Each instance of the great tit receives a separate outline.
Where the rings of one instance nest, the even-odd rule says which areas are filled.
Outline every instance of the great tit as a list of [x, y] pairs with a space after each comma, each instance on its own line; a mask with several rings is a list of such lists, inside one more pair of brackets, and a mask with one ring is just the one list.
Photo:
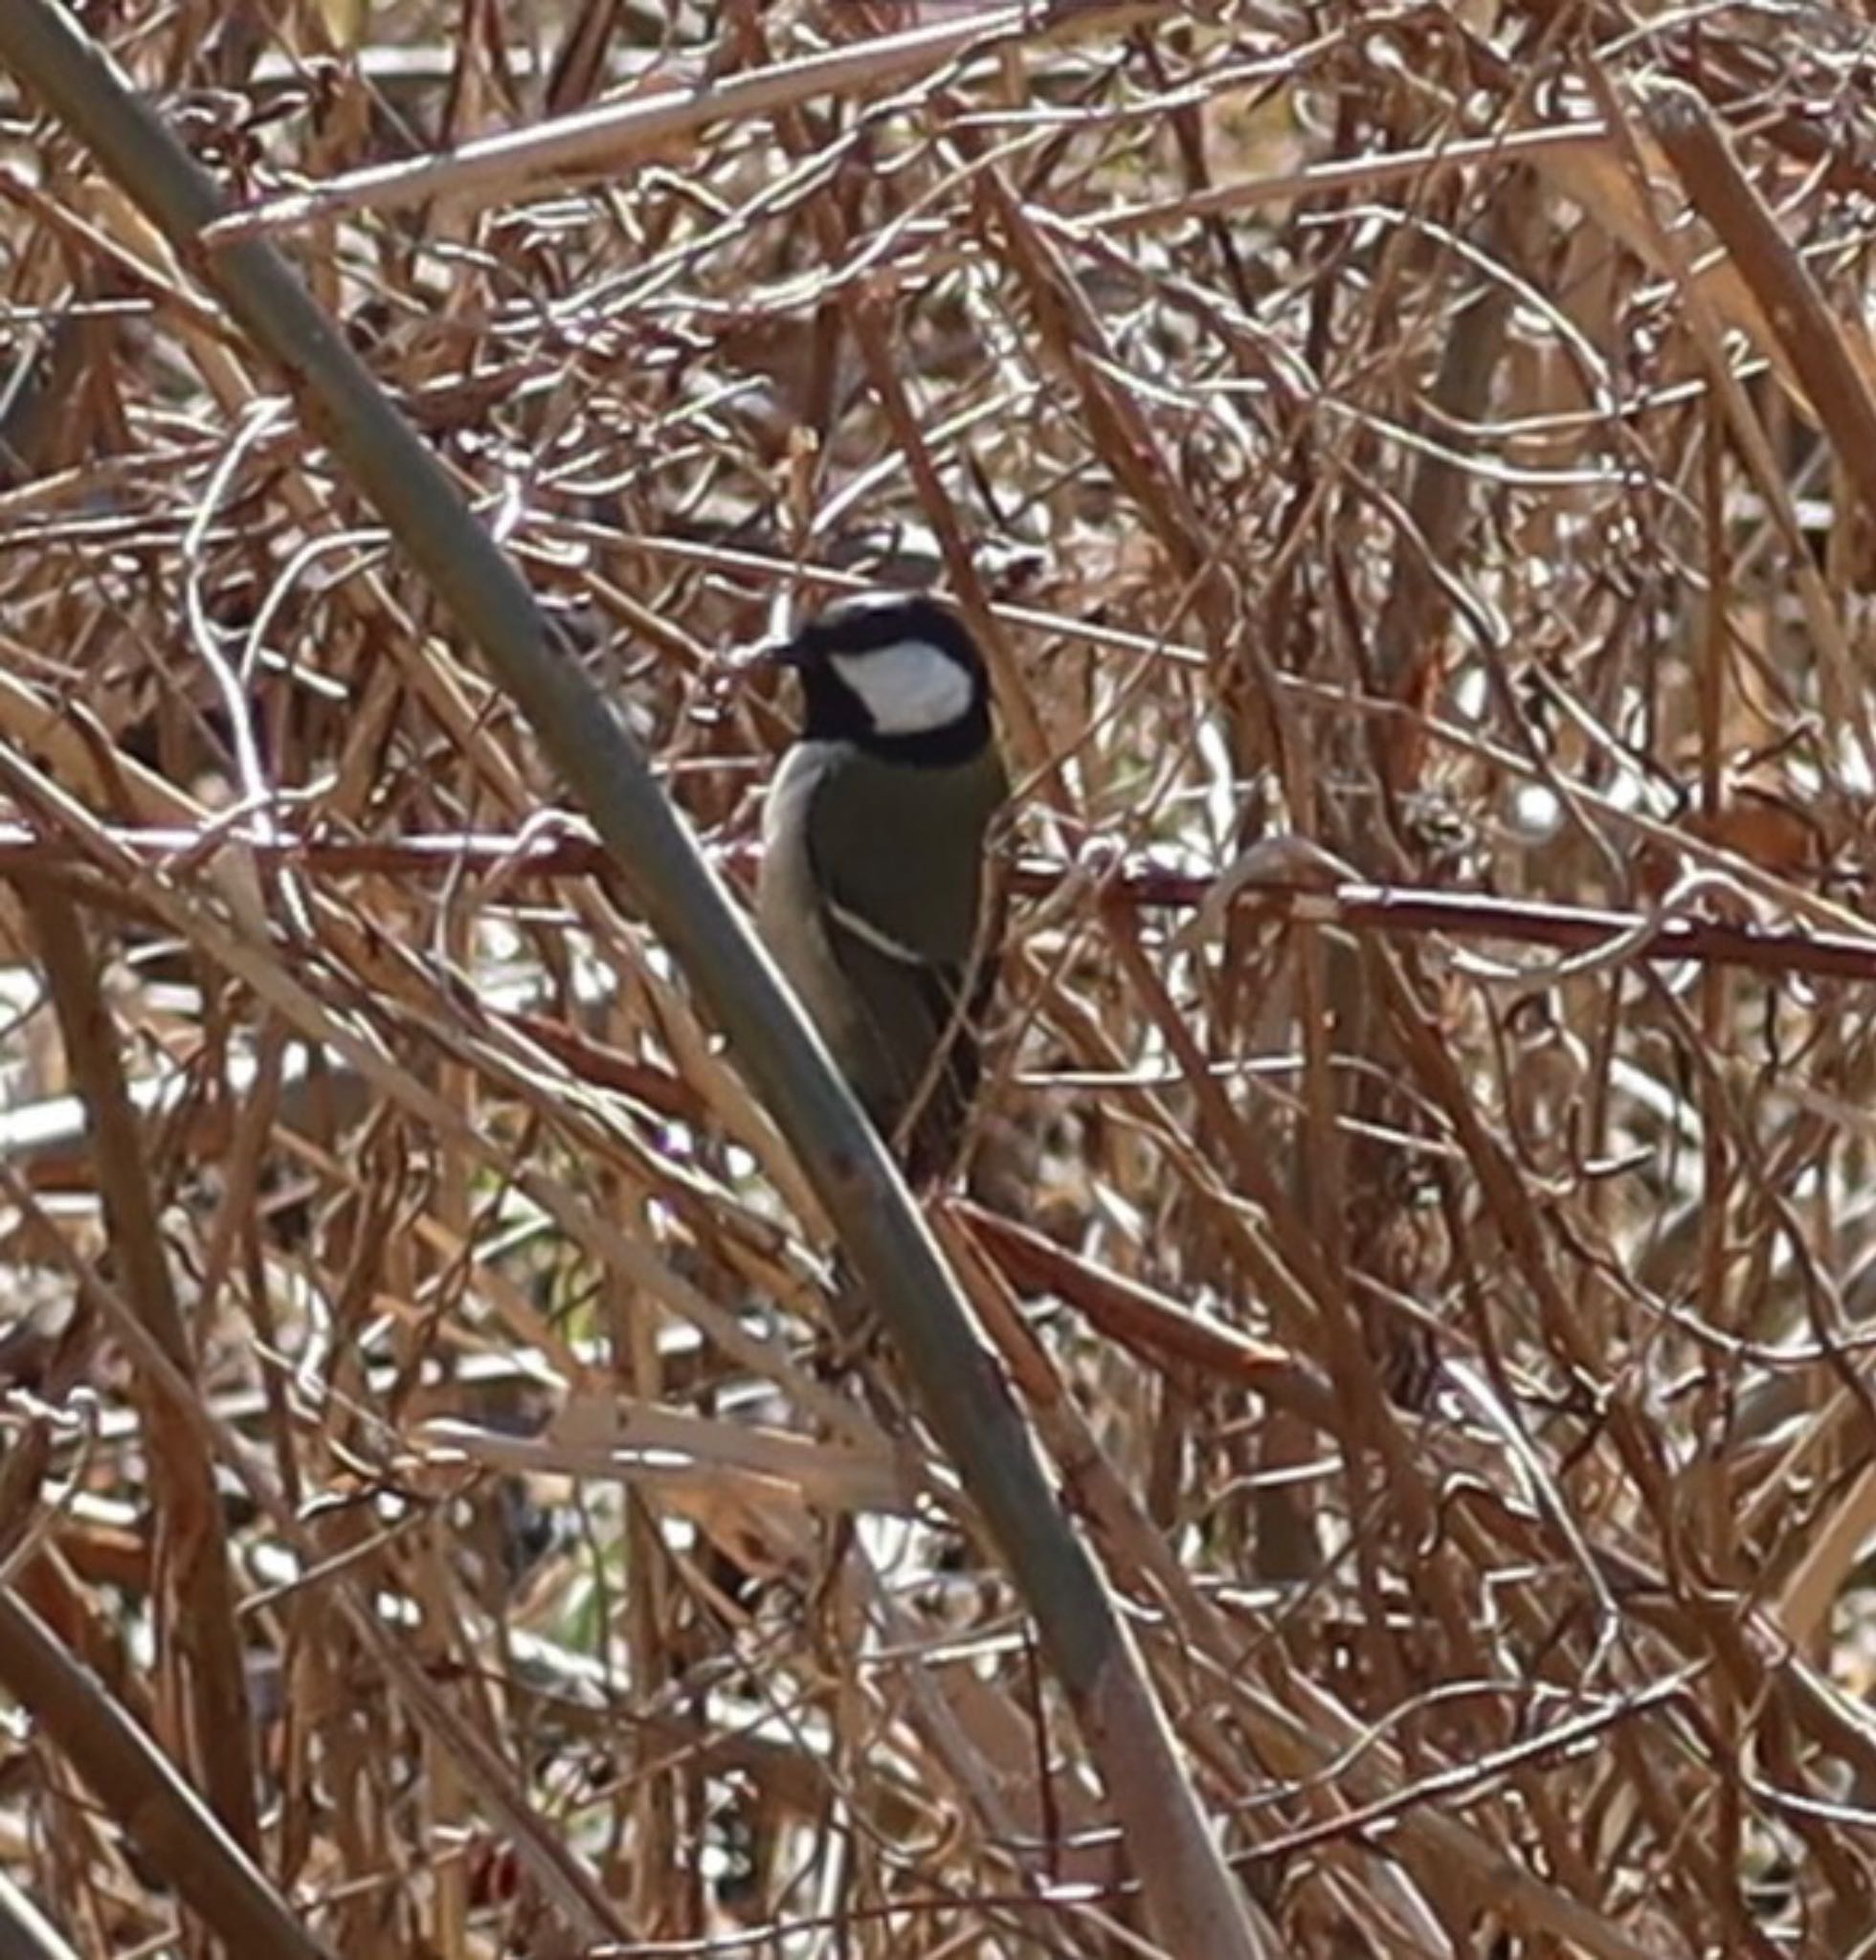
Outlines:
[[986, 870], [986, 835], [1010, 789], [992, 725], [989, 683], [981, 653], [959, 618], [931, 596], [909, 592], [839, 601], [798, 630], [771, 657], [799, 674], [804, 711], [802, 733], [778, 768], [765, 808], [757, 925], [860, 1102], [916, 1184], [950, 1171], [979, 1074], [978, 1031], [994, 979], [1001, 911]]

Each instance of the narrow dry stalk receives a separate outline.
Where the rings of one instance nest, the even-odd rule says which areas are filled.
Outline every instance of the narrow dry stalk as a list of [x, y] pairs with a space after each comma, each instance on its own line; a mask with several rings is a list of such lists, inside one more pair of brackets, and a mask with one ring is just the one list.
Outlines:
[[0, 1590], [0, 1677], [113, 1812], [132, 1827], [141, 1850], [232, 1950], [278, 1952], [294, 1960], [332, 1960], [332, 1949], [306, 1930], [163, 1754], [15, 1594]]
[[155, 1591], [160, 1601], [156, 1660], [159, 1704], [170, 1713], [168, 1744], [198, 1780], [222, 1825], [241, 1851], [254, 1856], [259, 1845], [257, 1760], [229, 1546], [212, 1460], [199, 1447], [186, 1410], [197, 1392], [198, 1364], [159, 1230], [157, 1201], [139, 1126], [126, 1090], [120, 1036], [106, 1006], [97, 963], [72, 901], [54, 887], [28, 880], [15, 886], [32, 926], [72, 1076], [84, 1103], [89, 1143], [111, 1256], [139, 1317], [174, 1370], [185, 1402], [178, 1408], [171, 1382], [141, 1379], [139, 1392], [157, 1546]]
[[1836, 314], [1755, 188], [1743, 172], [1712, 111], [1692, 88], [1663, 83], [1652, 92], [1644, 107], [1649, 126], [1680, 175], [1694, 207], [1710, 224], [1755, 297], [1769, 326], [1779, 342], [1868, 512], [1876, 517], [1876, 362], [1861, 321]]

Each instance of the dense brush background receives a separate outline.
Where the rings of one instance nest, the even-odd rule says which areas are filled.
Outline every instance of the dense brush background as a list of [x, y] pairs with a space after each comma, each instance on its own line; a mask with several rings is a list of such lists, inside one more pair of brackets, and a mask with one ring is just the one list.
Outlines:
[[[1866, 392], [1876, 40], [1862, 8], [1555, 0], [1072, 7], [1016, 33], [996, 9], [847, 0], [284, 0], [271, 7], [99, 0], [78, 11], [237, 206], [483, 135], [979, 13], [991, 38], [958, 57], [667, 127], [596, 175], [498, 170], [455, 194], [329, 210], [276, 238], [503, 542], [730, 879], [745, 885], [790, 704], [742, 656], [850, 586], [935, 583], [991, 648], [1016, 775], [1009, 955], [968, 1189], [939, 1208], [977, 1297], [1020, 1296], [1070, 1401], [1024, 1360], [1025, 1405], [1134, 1625], [1209, 1815], [1298, 1954], [1851, 1954], [1876, 1921], [1869, 1252], [1875, 949], [1811, 963], [1804, 937], [1863, 932], [1873, 771], [1870, 452], [1803, 387], [1792, 318], [1758, 307], [1668, 137], [1700, 97], [1823, 298], [1819, 323]], [[7, 78], [0, 34], [0, 995], [4, 1578], [223, 1807], [296, 1911], [347, 1960], [423, 1954], [1116, 1955], [1142, 1950], [1128, 1866], [1006, 1574], [954, 1506], [891, 1356], [837, 1353], [824, 1312], [826, 1228], [794, 1165], [467, 645], [259, 361], [117, 188]], [[87, 1954], [182, 1951], [173, 1879], [23, 1711], [0, 1734], [0, 1864]], [[1547, 948], [1530, 939], [1562, 906], [1796, 936], [1782, 970], [1648, 956], [1619, 918]], [[169, 1294], [192, 1416], [124, 1324]], [[1438, 920], [1351, 904], [1351, 881], [1445, 894]], [[1234, 864], [1255, 875], [1234, 904], [1196, 902]]]

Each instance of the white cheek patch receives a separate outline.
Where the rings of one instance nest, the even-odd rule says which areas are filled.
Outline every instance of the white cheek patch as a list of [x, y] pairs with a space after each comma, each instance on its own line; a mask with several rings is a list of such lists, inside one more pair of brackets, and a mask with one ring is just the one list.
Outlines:
[[927, 641], [909, 638], [861, 655], [831, 655], [831, 662], [840, 679], [864, 704], [877, 733], [887, 736], [915, 735], [942, 728], [961, 719], [972, 706], [972, 678], [964, 668]]

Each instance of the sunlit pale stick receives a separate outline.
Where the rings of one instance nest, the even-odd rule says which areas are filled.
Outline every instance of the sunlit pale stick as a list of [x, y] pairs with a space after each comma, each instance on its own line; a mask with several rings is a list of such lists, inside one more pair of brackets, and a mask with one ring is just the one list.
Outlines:
[[[599, 105], [521, 129], [474, 140], [438, 154], [346, 172], [311, 189], [261, 201], [204, 228], [203, 240], [212, 249], [351, 212], [401, 206], [444, 196], [509, 190], [525, 182], [612, 170], [696, 132], [786, 110], [805, 101], [876, 86], [928, 69], [979, 43], [1031, 29], [1046, 31], [1067, 24], [1035, 8], [1017, 5], [971, 11], [906, 33], [779, 63], [725, 80], [666, 90], [639, 100]], [[1090, 19], [1074, 18], [1076, 30], [1141, 8], [1090, 10]]]

